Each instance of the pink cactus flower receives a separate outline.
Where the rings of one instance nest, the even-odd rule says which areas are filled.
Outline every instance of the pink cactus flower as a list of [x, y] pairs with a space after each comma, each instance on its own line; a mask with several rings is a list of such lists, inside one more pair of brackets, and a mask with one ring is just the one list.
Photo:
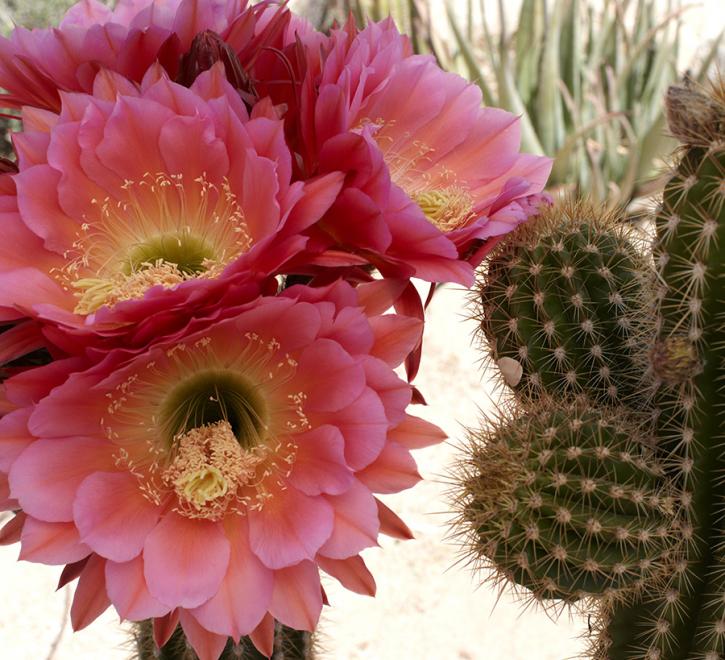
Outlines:
[[65, 566], [63, 581], [80, 576], [71, 615], [76, 629], [86, 626], [112, 603], [124, 620], [157, 619], [158, 637], [178, 620], [202, 660], [216, 660], [228, 637], [250, 635], [261, 650], [270, 649], [271, 617], [299, 630], [314, 630], [323, 604], [319, 568], [356, 592], [374, 594], [375, 582], [358, 553], [376, 544], [379, 532], [409, 538], [407, 527], [372, 494], [396, 492], [411, 487], [420, 479], [409, 449], [441, 441], [440, 429], [406, 413], [412, 389], [393, 372], [420, 338], [421, 322], [401, 315], [380, 315], [391, 303], [384, 280], [354, 288], [340, 281], [320, 290], [298, 285], [275, 297], [264, 297], [235, 309], [229, 318], [131, 353], [117, 349], [91, 365], [88, 358], [71, 358], [19, 374], [5, 383], [5, 397], [16, 408], [0, 420], [0, 470], [9, 475], [9, 487], [0, 483], [6, 506], [23, 509], [0, 537], [21, 540], [21, 559]]
[[113, 11], [97, 0], [81, 0], [68, 11], [58, 28], [28, 30], [21, 27], [15, 29], [9, 38], [0, 38], [0, 87], [4, 88], [3, 101], [5, 106], [19, 107], [26, 105], [57, 111], [61, 108], [61, 91], [91, 92], [97, 72], [102, 68], [116, 72], [133, 81], [140, 82], [150, 67], [157, 62], [166, 69], [172, 79], [183, 73], [179, 71], [183, 56], [189, 52], [196, 36], [206, 31], [218, 32], [240, 59], [242, 68], [248, 69], [265, 46], [280, 47], [298, 31], [308, 31], [307, 25], [276, 2], [267, 0], [250, 7], [247, 0], [120, 0]]
[[456, 75], [442, 71], [430, 56], [413, 56], [407, 38], [400, 35], [391, 19], [357, 31], [352, 23], [332, 33], [322, 58], [310, 53], [300, 106], [299, 150], [325, 171], [333, 159], [339, 168], [349, 167], [357, 174], [353, 184], [347, 186], [325, 220], [339, 240], [360, 240], [357, 235], [365, 230], [365, 239], [374, 242], [372, 222], [362, 228], [346, 219], [354, 216], [349, 205], [356, 204], [356, 214], [371, 215], [371, 207], [380, 197], [380, 187], [371, 185], [379, 173], [375, 156], [368, 156], [370, 175], [364, 178], [356, 155], [367, 148], [376, 151], [397, 191], [404, 192], [407, 205], [399, 201], [399, 192], [389, 193], [396, 215], [386, 225], [392, 232], [405, 217], [405, 228], [398, 237], [400, 249], [416, 224], [425, 221], [454, 243], [463, 258], [475, 251], [480, 262], [482, 244], [511, 230], [535, 211], [552, 165], [549, 158], [520, 153], [520, 121], [515, 115], [496, 108], [482, 107], [481, 89]]
[[93, 95], [64, 93], [61, 115], [30, 108], [24, 110], [25, 131], [14, 136], [19, 158], [19, 174], [4, 176], [0, 191], [0, 210], [7, 239], [0, 246], [0, 315], [6, 319], [24, 315], [86, 333], [115, 334], [132, 329], [140, 343], [185, 322], [191, 309], [200, 316], [208, 300], [218, 312], [222, 300], [227, 307], [256, 278], [267, 276], [305, 245], [299, 233], [320, 218], [338, 194], [342, 175], [337, 173], [304, 182], [291, 182], [291, 155], [285, 143], [283, 125], [269, 105], [258, 104], [251, 119], [237, 92], [226, 81], [221, 63], [198, 76], [190, 89], [171, 82], [161, 68], [153, 67], [139, 86], [105, 70], [96, 76]]

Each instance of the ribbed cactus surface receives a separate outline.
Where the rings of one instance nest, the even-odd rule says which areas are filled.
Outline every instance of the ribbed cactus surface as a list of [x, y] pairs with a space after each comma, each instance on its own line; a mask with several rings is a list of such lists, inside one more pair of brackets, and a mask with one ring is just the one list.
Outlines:
[[521, 381], [514, 385], [521, 396], [535, 398], [541, 395], [560, 396], [583, 393], [595, 400], [612, 404], [623, 403], [635, 395], [641, 371], [633, 361], [633, 344], [638, 331], [637, 317], [644, 300], [642, 257], [633, 242], [635, 235], [617, 222], [616, 214], [602, 213], [584, 204], [558, 203], [533, 224], [505, 239], [490, 262], [485, 278], [479, 290], [481, 327], [496, 362], [505, 365], [508, 360], [521, 364]]
[[[505, 241], [492, 257], [481, 290], [479, 317], [493, 357], [510, 376], [514, 359], [520, 365], [521, 381], [503, 374], [516, 393], [516, 415], [502, 428], [480, 434], [470, 456], [480, 464], [475, 474], [502, 491], [498, 501], [481, 485], [475, 493], [470, 472], [462, 480], [463, 517], [478, 540], [473, 552], [482, 553], [513, 581], [531, 587], [537, 599], [567, 598], [574, 586], [592, 595], [593, 633], [590, 653], [599, 660], [725, 660], [725, 253], [725, 86], [721, 79], [708, 91], [687, 85], [669, 90], [667, 104], [670, 131], [682, 142], [654, 222], [654, 238], [650, 251], [609, 231], [610, 240], [592, 239], [592, 232], [605, 230], [554, 206], [544, 224]], [[581, 574], [561, 569], [555, 558], [541, 559], [552, 545], [546, 535], [568, 540], [582, 534], [569, 522], [566, 534], [553, 523], [562, 507], [572, 512], [583, 502], [589, 507], [584, 514], [604, 520], [622, 515], [621, 501], [582, 500], [581, 490], [551, 489], [547, 509], [526, 507], [525, 489], [540, 482], [510, 479], [510, 475], [545, 474], [550, 460], [564, 461], [567, 483], [586, 478], [591, 465], [568, 460], [567, 447], [574, 437], [564, 420], [551, 423], [558, 445], [546, 461], [537, 460], [544, 439], [531, 439], [531, 421], [567, 409], [580, 391], [589, 396], [586, 412], [575, 419], [594, 420], [613, 402], [619, 405], [619, 423], [598, 431], [610, 444], [633, 443], [641, 460], [626, 464], [644, 480], [636, 488], [650, 504], [628, 511], [635, 531], [659, 523], [662, 535], [645, 534], [646, 543], [607, 544], [608, 551], [631, 553], [651, 561], [653, 553], [658, 557], [655, 570], [629, 575], [636, 589], [622, 589], [623, 598], [598, 597], [595, 589], [581, 589]], [[606, 358], [608, 382], [601, 379], [601, 364], [592, 360], [592, 345], [570, 303], [577, 290], [594, 328], [602, 330], [596, 341]], [[520, 531], [538, 517], [540, 555], [519, 559], [534, 547]], [[626, 477], [622, 467], [609, 460], [599, 478], [614, 483]], [[583, 423], [575, 433], [584, 457], [591, 424]], [[577, 267], [581, 284], [565, 273], [568, 263]], [[501, 524], [514, 511], [513, 536]], [[608, 576], [610, 595], [621, 585]], [[626, 292], [620, 305], [612, 306], [617, 293]], [[621, 422], [632, 418], [645, 421], [644, 425]], [[543, 326], [550, 321], [560, 338]]]
[[725, 253], [725, 99], [722, 88], [709, 96], [689, 87], [671, 89], [668, 100], [668, 113], [672, 132], [683, 142], [676, 167], [666, 187], [656, 221], [655, 260], [658, 268], [657, 337], [652, 352], [652, 366], [657, 388], [654, 398], [658, 420], [659, 453], [684, 494], [683, 516], [689, 526], [686, 556], [674, 567], [669, 581], [626, 608], [613, 608], [605, 614], [601, 643], [603, 657], [618, 659], [644, 657], [664, 660], [725, 659], [725, 462]]
[[599, 410], [583, 399], [568, 405], [543, 399], [537, 412], [510, 415], [493, 426], [486, 441], [471, 453], [463, 496], [469, 504], [465, 511], [481, 557], [502, 576], [531, 590], [539, 598], [558, 598], [571, 601], [593, 594], [612, 594], [637, 587], [642, 580], [661, 572], [677, 539], [673, 497], [662, 487], [662, 469], [642, 437], [636, 431], [638, 423], [619, 410]]

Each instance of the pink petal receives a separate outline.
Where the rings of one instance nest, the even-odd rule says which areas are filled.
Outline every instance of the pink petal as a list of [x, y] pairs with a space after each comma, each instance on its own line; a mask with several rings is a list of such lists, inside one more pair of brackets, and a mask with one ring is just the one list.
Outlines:
[[186, 610], [181, 609], [179, 613], [179, 619], [185, 635], [200, 660], [218, 660], [222, 653], [227, 643], [228, 639], [227, 635], [219, 635], [209, 631], [199, 624], [192, 614]]
[[410, 415], [406, 415], [405, 419], [388, 433], [388, 438], [398, 443], [409, 449], [414, 449], [421, 448], [437, 444], [443, 441], [448, 437], [442, 429], [435, 425], [423, 419]]
[[388, 507], [379, 499], [375, 498], [378, 510], [378, 514], [380, 522], [380, 532], [397, 539], [406, 540], [414, 539], [414, 535], [407, 525]]
[[332, 328], [325, 333], [326, 337], [339, 343], [346, 351], [352, 355], [369, 353], [373, 346], [374, 338], [369, 319], [361, 310], [355, 307], [346, 307], [339, 310], [336, 314]]
[[237, 639], [241, 636], [250, 634], [260, 623], [267, 612], [272, 593], [273, 581], [273, 572], [264, 566], [251, 551], [249, 545], [247, 519], [239, 516], [233, 516], [225, 522], [225, 528], [231, 547], [231, 554], [226, 575], [217, 593], [208, 601], [191, 612], [199, 623], [209, 631]]
[[141, 554], [147, 536], [156, 525], [160, 514], [160, 507], [143, 496], [138, 479], [126, 472], [96, 472], [85, 478], [78, 489], [73, 506], [74, 521], [84, 542], [100, 555], [116, 562], [125, 562]]
[[407, 284], [407, 280], [403, 279], [385, 278], [360, 285], [356, 288], [358, 294], [359, 302], [368, 316], [374, 316], [382, 314], [392, 307], [401, 295]]
[[139, 556], [130, 561], [122, 563], [111, 561], [106, 562], [105, 573], [106, 589], [109, 597], [122, 619], [137, 621], [145, 619], [164, 616], [169, 613], [169, 607], [162, 604], [149, 593], [143, 574], [143, 560]]
[[353, 481], [353, 476], [345, 461], [343, 437], [337, 428], [329, 425], [324, 425], [306, 433], [294, 435], [294, 441], [297, 446], [296, 458], [288, 481], [295, 487], [307, 495], [318, 495], [322, 493], [339, 494], [346, 491]]
[[395, 442], [388, 442], [378, 458], [370, 465], [356, 475], [371, 491], [378, 493], [395, 493], [412, 487], [421, 480], [415, 461], [410, 454], [409, 450]]
[[261, 510], [249, 510], [249, 522], [250, 544], [253, 551], [266, 566], [273, 569], [283, 568], [314, 557], [322, 544], [330, 537], [333, 527], [333, 507], [321, 496], [309, 497], [290, 485], [286, 488], [274, 491]]
[[391, 424], [397, 424], [405, 418], [405, 410], [410, 403], [412, 395], [412, 391], [410, 385], [398, 377], [392, 369], [382, 361], [370, 356], [365, 358], [363, 365], [368, 386], [374, 390], [379, 397], [385, 409], [386, 416]]
[[19, 510], [0, 530], [0, 545], [10, 545], [21, 540], [21, 535], [23, 527], [27, 517], [25, 513]]
[[10, 469], [12, 464], [25, 448], [29, 446], [34, 440], [33, 436], [28, 432], [27, 425], [31, 410], [30, 408], [21, 408], [4, 415], [0, 420], [0, 471], [7, 473]]
[[338, 343], [327, 339], [320, 339], [305, 349], [300, 356], [297, 375], [306, 397], [305, 409], [312, 412], [321, 411], [337, 411], [353, 402], [362, 392], [364, 385], [364, 376], [362, 368], [353, 359]]
[[106, 444], [90, 438], [69, 438], [67, 439], [43, 439], [35, 442], [24, 450], [13, 464], [9, 476], [12, 493], [21, 503], [22, 508], [31, 515], [50, 522], [73, 521], [73, 502], [80, 483], [92, 472], [114, 468], [110, 449]]
[[76, 588], [70, 613], [73, 630], [78, 631], [86, 627], [105, 611], [111, 604], [105, 589], [105, 560], [95, 555], [91, 555], [81, 574]]
[[179, 621], [179, 609], [174, 609], [169, 614], [153, 619], [153, 634], [156, 645], [161, 648], [168, 642], [176, 629]]
[[373, 329], [375, 341], [371, 354], [385, 362], [392, 367], [396, 367], [401, 364], [408, 354], [417, 346], [421, 339], [423, 327], [423, 323], [417, 319], [393, 314], [389, 314], [370, 318], [370, 323]]
[[146, 538], [143, 554], [145, 579], [151, 595], [170, 607], [197, 607], [209, 599], [218, 591], [228, 567], [230, 552], [230, 545], [220, 524], [202, 519], [189, 519], [172, 512], [167, 514]]
[[342, 433], [345, 440], [345, 458], [348, 465], [354, 470], [361, 470], [375, 460], [382, 450], [385, 443], [389, 424], [381, 400], [372, 389], [366, 386], [359, 398], [335, 415], [335, 423]]
[[369, 489], [356, 480], [348, 491], [341, 495], [325, 497], [334, 508], [334, 526], [332, 534], [319, 550], [319, 554], [336, 559], [344, 559], [358, 553], [365, 548], [376, 545], [380, 525], [376, 503]]
[[344, 174], [340, 172], [334, 172], [323, 176], [305, 181], [303, 196], [295, 205], [286, 220], [284, 227], [285, 232], [300, 232], [319, 220], [330, 207], [339, 193], [344, 179]]
[[25, 355], [33, 351], [44, 347], [47, 342], [42, 334], [38, 325], [31, 321], [22, 322], [6, 330], [0, 334], [0, 365], [9, 362]]
[[265, 657], [271, 658], [274, 651], [274, 645], [275, 623], [274, 619], [270, 614], [266, 614], [260, 623], [250, 635], [250, 638], [257, 650]]
[[212, 182], [221, 180], [228, 172], [229, 164], [225, 146], [214, 134], [214, 129], [210, 120], [197, 117], [177, 117], [170, 118], [162, 127], [159, 142], [162, 156], [166, 165], [165, 171], [183, 174], [185, 179], [193, 181], [204, 174]]
[[321, 569], [338, 580], [345, 588], [362, 595], [374, 596], [376, 592], [376, 586], [374, 578], [361, 557], [358, 555], [343, 560], [333, 559], [319, 555], [316, 560]]
[[274, 587], [270, 612], [278, 620], [288, 626], [297, 630], [313, 631], [316, 627], [322, 608], [322, 596], [319, 573], [314, 563], [310, 561], [303, 561], [298, 564], [275, 572]]
[[71, 523], [59, 523], [45, 522], [29, 516], [26, 520], [21, 535], [21, 544], [20, 559], [53, 565], [58, 565], [76, 562], [90, 554], [91, 550], [86, 545], [82, 544], [75, 526]]

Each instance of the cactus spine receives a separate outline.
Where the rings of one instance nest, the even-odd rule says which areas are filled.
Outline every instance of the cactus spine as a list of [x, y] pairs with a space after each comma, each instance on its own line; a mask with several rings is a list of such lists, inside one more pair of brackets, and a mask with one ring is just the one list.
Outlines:
[[[151, 620], [147, 620], [134, 624], [135, 652], [135, 660], [198, 660], [198, 657], [187, 640], [181, 627], [177, 627], [167, 642], [159, 649], [154, 639], [153, 624]], [[310, 633], [293, 629], [275, 622], [273, 660], [315, 660], [314, 641]], [[230, 639], [218, 660], [267, 660], [267, 656], [259, 652], [249, 637], [242, 637], [238, 644]]]
[[[725, 143], [725, 86], [719, 80], [707, 94], [688, 85], [668, 91], [667, 106], [670, 130], [682, 143], [656, 219], [652, 253], [642, 258], [627, 236], [571, 206], [551, 209], [544, 223], [506, 239], [490, 259], [488, 273], [480, 290], [479, 318], [493, 358], [511, 374], [511, 362], [517, 360], [522, 381], [506, 380], [515, 390], [515, 414], [476, 444], [469, 455], [500, 463], [499, 476], [530, 470], [543, 477], [545, 465], [532, 465], [531, 452], [543, 442], [544, 430], [531, 437], [531, 422], [583, 404], [591, 420], [605, 413], [609, 404], [620, 405], [620, 418], [641, 420], [644, 424], [631, 424], [627, 440], [646, 453], [650, 444], [655, 472], [639, 488], [673, 504], [673, 510], [654, 507], [636, 512], [638, 526], [657, 521], [662, 531], [656, 543], [626, 546], [626, 550], [656, 563], [656, 569], [618, 582], [609, 576], [595, 589], [572, 590], [577, 574], [567, 571], [541, 573], [552, 562], [529, 562], [527, 572], [510, 568], [521, 550], [515, 544], [489, 541], [497, 505], [483, 487], [471, 488], [472, 473], [464, 471], [460, 507], [467, 531], [477, 538], [475, 550], [516, 583], [530, 587], [538, 600], [590, 595], [597, 629], [590, 653], [599, 660], [713, 660], [725, 658], [725, 331]], [[592, 346], [572, 309], [572, 278], [567, 276], [562, 254], [581, 271], [576, 288], [587, 292], [587, 315], [602, 332], [596, 340], [606, 358], [607, 380], [601, 378], [601, 364], [593, 361]], [[572, 435], [553, 423], [557, 430], [547, 441], [550, 451], [565, 452]], [[595, 231], [609, 233], [609, 241], [597, 238], [597, 254], [574, 234]], [[604, 497], [596, 502], [598, 517], [617, 513]], [[479, 460], [476, 475], [496, 487], [489, 469]], [[544, 325], [551, 320], [561, 335], [555, 346]], [[553, 503], [572, 502], [572, 493], [553, 492]], [[612, 465], [606, 476], [615, 482], [626, 477]], [[571, 462], [570, 470], [584, 477], [588, 468]], [[541, 588], [542, 578], [555, 581], [548, 591]], [[616, 432], [606, 435], [606, 444], [616, 445]], [[618, 292], [622, 301], [615, 310], [610, 305]], [[574, 402], [581, 393], [588, 395], [588, 403]], [[608, 268], [608, 278], [597, 277], [603, 266]], [[511, 486], [498, 484], [510, 498]], [[523, 501], [518, 484], [516, 500]]]

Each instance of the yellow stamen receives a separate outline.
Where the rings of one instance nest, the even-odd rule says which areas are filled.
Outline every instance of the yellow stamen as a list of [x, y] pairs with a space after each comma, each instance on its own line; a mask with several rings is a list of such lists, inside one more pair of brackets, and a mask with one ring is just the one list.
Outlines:
[[265, 460], [267, 452], [265, 447], [254, 447], [248, 450], [242, 449], [228, 421], [221, 421], [216, 423], [195, 428], [176, 437], [176, 454], [162, 476], [162, 480], [176, 493], [179, 503], [177, 511], [187, 517], [217, 520], [223, 516], [229, 504], [236, 498], [239, 487], [249, 484], [254, 481], [258, 466]]
[[460, 187], [453, 186], [443, 189], [426, 190], [415, 195], [414, 200], [418, 205], [431, 223], [443, 231], [450, 231], [463, 226], [472, 216], [473, 202], [469, 193]]

